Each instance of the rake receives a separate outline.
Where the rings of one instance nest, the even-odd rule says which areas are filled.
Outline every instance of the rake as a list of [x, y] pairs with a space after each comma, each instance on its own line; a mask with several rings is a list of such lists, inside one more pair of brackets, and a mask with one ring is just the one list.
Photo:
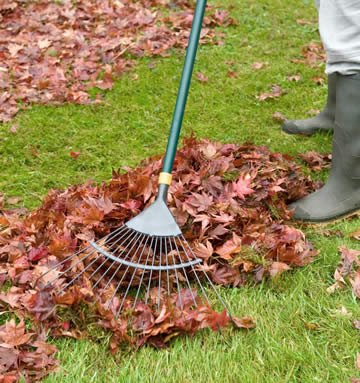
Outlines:
[[[48, 274], [57, 268], [58, 275], [46, 283], [45, 288], [71, 272], [72, 279], [63, 286], [56, 294], [60, 294], [77, 280], [82, 275], [89, 280], [95, 280], [92, 288], [101, 287], [100, 296], [107, 290], [107, 310], [121, 290], [125, 290], [121, 301], [117, 303], [116, 318], [126, 305], [126, 299], [137, 285], [133, 305], [134, 309], [140, 297], [141, 286], [146, 285], [145, 304], [156, 292], [158, 310], [160, 310], [160, 303], [175, 290], [181, 310], [191, 302], [191, 306], [197, 307], [199, 300], [196, 295], [196, 290], [192, 289], [191, 282], [196, 281], [208, 305], [210, 301], [201, 282], [202, 276], [206, 280], [230, 317], [230, 312], [201, 264], [202, 260], [197, 258], [181, 231], [167, 205], [168, 188], [172, 180], [171, 174], [180, 132], [194, 64], [206, 4], [206, 0], [198, 0], [196, 6], [172, 122], [166, 151], [159, 179], [158, 194], [156, 200], [140, 214], [98, 241], [90, 242], [88, 246], [51, 267], [37, 279], [36, 284]], [[185, 298], [182, 292], [183, 285], [189, 288], [190, 294]], [[157, 287], [151, 287], [157, 283]]]

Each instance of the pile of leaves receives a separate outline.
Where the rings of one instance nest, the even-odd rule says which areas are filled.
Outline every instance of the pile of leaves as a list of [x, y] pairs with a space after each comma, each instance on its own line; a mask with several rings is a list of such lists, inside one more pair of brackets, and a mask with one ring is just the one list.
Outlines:
[[[127, 53], [134, 57], [161, 55], [168, 55], [171, 48], [186, 48], [194, 12], [194, 2], [189, 0], [169, 2], [164, 0], [142, 0], [138, 1], [126, 0], [79, 0], [75, 2], [70, 0], [53, 1], [47, 0], [32, 1], [14, 0], [0, 0], [0, 121], [10, 121], [21, 107], [27, 107], [30, 103], [48, 104], [101, 102], [100, 92], [95, 100], [91, 100], [88, 90], [95, 87], [103, 90], [112, 88], [114, 79], [133, 67], [134, 61], [124, 57]], [[214, 27], [218, 25], [225, 26], [235, 23], [227, 11], [208, 7], [209, 15], [205, 17], [200, 44], [221, 44], [221, 33], [216, 34]]]
[[[225, 311], [218, 313], [196, 296], [196, 290], [183, 289], [168, 295], [151, 290], [149, 302], [141, 301], [133, 308], [133, 299], [130, 295], [125, 298], [121, 315], [115, 317], [124, 295], [118, 293], [107, 308], [108, 299], [114, 294], [118, 281], [117, 275], [112, 281], [107, 274], [96, 289], [87, 271], [59, 295], [53, 294], [65, 285], [80, 271], [84, 270], [85, 262], [81, 262], [63, 277], [59, 273], [78, 261], [76, 257], [48, 273], [45, 282], [60, 275], [54, 284], [47, 286], [40, 284], [34, 286], [34, 281], [44, 272], [79, 249], [86, 247], [89, 241], [97, 240], [114, 231], [153, 202], [156, 197], [163, 156], [156, 156], [143, 161], [139, 167], [115, 170], [111, 181], [97, 185], [90, 181], [82, 185], [71, 186], [66, 190], [51, 190], [39, 209], [26, 213], [21, 209], [6, 209], [6, 198], [0, 194], [0, 285], [11, 287], [0, 294], [0, 311], [14, 314], [22, 321], [16, 325], [12, 319], [0, 327], [0, 372], [16, 377], [20, 368], [25, 376], [47, 374], [56, 364], [52, 358], [56, 348], [48, 348], [40, 362], [37, 358], [44, 348], [44, 330], [55, 336], [91, 337], [90, 327], [101, 327], [112, 332], [111, 349], [115, 353], [119, 344], [125, 342], [139, 346], [147, 343], [159, 348], [164, 347], [173, 337], [183, 334], [192, 334], [206, 326], [215, 330], [228, 323], [230, 318]], [[270, 152], [268, 148], [246, 143], [240, 145], [224, 144], [191, 137], [184, 140], [184, 146], [177, 152], [168, 199], [169, 207], [196, 256], [202, 260], [204, 269], [215, 284], [233, 287], [259, 283], [266, 276], [274, 278], [286, 270], [309, 263], [317, 253], [301, 231], [289, 223], [292, 212], [287, 210], [286, 204], [303, 196], [319, 187], [302, 170], [301, 166], [289, 155]], [[254, 327], [253, 319], [247, 317], [239, 318], [233, 317], [235, 326], [246, 328]], [[20, 336], [18, 341], [10, 340], [9, 329]], [[137, 283], [147, 284], [152, 275], [146, 274], [144, 279]], [[32, 326], [27, 330], [22, 323], [30, 318]], [[193, 295], [198, 305], [194, 308]]]

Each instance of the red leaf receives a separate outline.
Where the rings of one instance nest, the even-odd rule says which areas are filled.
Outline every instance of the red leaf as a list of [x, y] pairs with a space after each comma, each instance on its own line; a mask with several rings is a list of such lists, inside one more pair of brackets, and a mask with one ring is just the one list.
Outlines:
[[70, 152], [70, 155], [75, 159], [77, 159], [80, 154], [80, 152]]
[[235, 195], [241, 199], [241, 200], [245, 200], [245, 196], [254, 193], [254, 189], [249, 188], [249, 186], [252, 182], [252, 178], [247, 174], [248, 175], [243, 175], [239, 178], [237, 182], [233, 182], [233, 188]]
[[214, 332], [218, 331], [220, 327], [224, 327], [230, 321], [230, 317], [227, 314], [226, 310], [224, 309], [222, 313], [215, 312], [215, 311], [208, 315], [207, 319], [206, 317], [206, 322]]

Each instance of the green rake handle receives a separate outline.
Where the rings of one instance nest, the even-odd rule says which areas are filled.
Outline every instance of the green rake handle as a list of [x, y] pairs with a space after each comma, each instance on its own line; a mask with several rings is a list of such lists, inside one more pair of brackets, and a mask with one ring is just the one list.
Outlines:
[[159, 184], [165, 184], [170, 185], [171, 181], [171, 173], [173, 166], [175, 156], [181, 128], [187, 99], [197, 50], [199, 41], [202, 23], [206, 6], [206, 0], [198, 0], [197, 2], [194, 16], [190, 35], [184, 64], [175, 107], [171, 128], [161, 174], [160, 175]]

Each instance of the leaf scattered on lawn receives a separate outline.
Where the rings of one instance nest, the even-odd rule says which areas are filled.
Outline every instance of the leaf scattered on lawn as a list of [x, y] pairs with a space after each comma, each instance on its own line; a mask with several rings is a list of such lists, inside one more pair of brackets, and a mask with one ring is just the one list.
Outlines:
[[273, 119], [276, 121], [281, 122], [283, 122], [288, 119], [282, 114], [278, 112], [277, 112], [273, 114], [272, 115]]
[[197, 72], [195, 75], [198, 81], [202, 82], [203, 83], [207, 82], [209, 78], [207, 78], [209, 77], [200, 72]]
[[310, 81], [315, 82], [315, 83], [320, 85], [321, 84], [325, 81], [324, 78], [318, 77], [313, 77], [315, 78], [311, 78]]
[[264, 66], [268, 66], [270, 64], [267, 62], [254, 62], [251, 66], [252, 69], [258, 70], [264, 67]]
[[75, 159], [77, 159], [80, 154], [80, 152], [72, 152], [74, 151], [70, 152], [70, 155]]
[[293, 81], [298, 82], [301, 78], [301, 76], [299, 75], [289, 75], [291, 76], [287, 76], [287, 77], [289, 81]]
[[275, 84], [271, 86], [271, 93], [263, 93], [260, 95], [256, 96], [256, 97], [260, 102], [270, 98], [270, 99], [275, 98], [281, 97], [282, 95], [287, 93], [287, 91], [281, 89], [279, 85]]

